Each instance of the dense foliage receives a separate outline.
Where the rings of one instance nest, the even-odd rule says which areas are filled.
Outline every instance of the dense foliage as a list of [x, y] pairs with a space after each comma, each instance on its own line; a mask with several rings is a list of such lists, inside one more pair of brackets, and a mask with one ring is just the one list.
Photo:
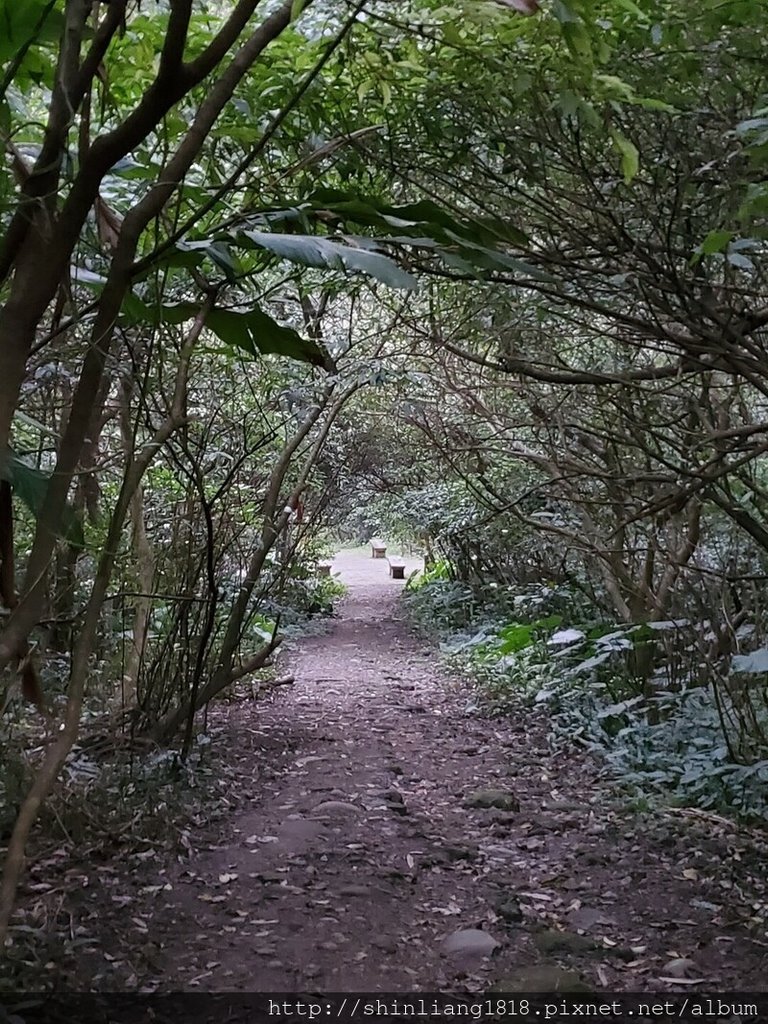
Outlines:
[[686, 798], [762, 815], [768, 739], [765, 581], [768, 576], [766, 277], [768, 118], [764, 49], [768, 11], [753, 0], [508, 0], [274, 3], [210, 0], [0, 0], [0, 454], [1, 740], [14, 817], [0, 899], [0, 937], [8, 925], [29, 833], [81, 733], [82, 726], [191, 751], [200, 712], [245, 677], [264, 685], [286, 625], [331, 608], [339, 586], [318, 571], [331, 536], [360, 543], [378, 531], [425, 552], [426, 572], [408, 601], [454, 636], [450, 648], [501, 707], [522, 699], [550, 705], [558, 731], [599, 748], [639, 790], [661, 783]]

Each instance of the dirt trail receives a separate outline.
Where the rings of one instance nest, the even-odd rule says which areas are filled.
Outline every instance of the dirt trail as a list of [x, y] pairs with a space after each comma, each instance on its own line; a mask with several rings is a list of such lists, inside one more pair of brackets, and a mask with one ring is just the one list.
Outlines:
[[[251, 805], [197, 840], [193, 859], [161, 868], [152, 879], [132, 877], [132, 903], [123, 913], [111, 955], [131, 964], [137, 986], [164, 990], [397, 991], [489, 987], [495, 983], [524, 990], [571, 987], [581, 978], [592, 989], [659, 991], [676, 987], [659, 977], [702, 978], [707, 990], [758, 988], [765, 984], [765, 927], [759, 920], [750, 839], [712, 820], [671, 814], [636, 821], [595, 783], [596, 767], [577, 751], [552, 753], [539, 720], [492, 721], [467, 713], [467, 693], [440, 674], [434, 653], [409, 632], [396, 607], [401, 584], [389, 579], [386, 563], [344, 553], [334, 564], [351, 590], [328, 634], [303, 640], [289, 656], [296, 682], [266, 703], [238, 706], [229, 718], [240, 771], [252, 774]], [[509, 793], [507, 809], [467, 807], [467, 795], [488, 788]]]

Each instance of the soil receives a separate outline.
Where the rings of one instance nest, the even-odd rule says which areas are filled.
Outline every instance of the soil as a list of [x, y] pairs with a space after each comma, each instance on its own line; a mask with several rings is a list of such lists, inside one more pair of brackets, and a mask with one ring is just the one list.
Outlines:
[[350, 589], [326, 634], [302, 639], [288, 655], [295, 682], [264, 702], [241, 702], [219, 710], [215, 733], [237, 796], [215, 823], [193, 829], [177, 859], [148, 855], [81, 869], [83, 889], [73, 917], [73, 933], [99, 934], [97, 944], [85, 942], [71, 986], [148, 991], [451, 991], [569, 989], [660, 992], [760, 990], [768, 977], [763, 838], [714, 815], [670, 809], [637, 815], [622, 803], [586, 752], [550, 745], [546, 721], [533, 711], [511, 719], [488, 719], [475, 711], [465, 686], [441, 671], [434, 649], [409, 631], [397, 605], [402, 583], [389, 579], [386, 562], [346, 553], [333, 566]]

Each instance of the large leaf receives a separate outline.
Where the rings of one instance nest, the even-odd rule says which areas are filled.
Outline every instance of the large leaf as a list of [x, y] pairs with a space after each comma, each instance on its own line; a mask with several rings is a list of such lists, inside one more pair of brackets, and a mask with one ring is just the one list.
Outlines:
[[64, 19], [61, 11], [55, 10], [56, 0], [0, 0], [0, 64], [10, 59], [31, 42], [50, 42], [56, 40], [64, 25]]
[[236, 347], [254, 357], [258, 353], [270, 353], [321, 366], [325, 365], [326, 357], [315, 342], [302, 336], [292, 328], [279, 324], [259, 307], [255, 306], [246, 313], [215, 309], [207, 316], [206, 325], [226, 344]]
[[699, 248], [700, 254], [706, 255], [710, 255], [721, 252], [726, 249], [729, 243], [733, 238], [733, 232], [724, 230], [712, 230], [707, 235]]
[[614, 145], [621, 157], [621, 165], [625, 183], [629, 185], [637, 174], [639, 167], [639, 154], [635, 145], [622, 133], [618, 131], [613, 131], [612, 136]]
[[[380, 252], [384, 245], [429, 250], [449, 266], [463, 273], [474, 273], [481, 279], [487, 271], [513, 271], [522, 275], [543, 277], [541, 272], [509, 255], [503, 247], [527, 248], [529, 239], [520, 229], [502, 220], [455, 215], [431, 200], [424, 200], [401, 206], [391, 206], [374, 197], [333, 189], [323, 189], [312, 193], [302, 205], [280, 210], [268, 209], [249, 216], [249, 228], [238, 236], [259, 244], [284, 258], [319, 267], [338, 267], [363, 271], [395, 287], [413, 287], [416, 281]], [[272, 228], [284, 223], [308, 225], [314, 220], [323, 225], [345, 225], [344, 244], [321, 235], [294, 234], [284, 235], [259, 230], [262, 226]], [[352, 224], [374, 228], [378, 237], [365, 238], [348, 231]], [[360, 255], [357, 249], [364, 249], [368, 255]]]
[[512, 623], [499, 631], [499, 639], [498, 650], [500, 654], [505, 655], [518, 652], [532, 645], [534, 641], [534, 627], [529, 624]]
[[[245, 271], [231, 251], [230, 246], [211, 239], [192, 241], [179, 241], [162, 255], [154, 266], [162, 265], [188, 269], [201, 266], [207, 258], [216, 269], [223, 272], [227, 280], [232, 283], [245, 276]], [[151, 275], [154, 267], [148, 267], [137, 280], [143, 279]]]
[[735, 655], [732, 659], [732, 671], [737, 673], [756, 674], [763, 674], [768, 673], [768, 648], [760, 648], [746, 655]]
[[[293, 328], [280, 325], [256, 305], [247, 310], [238, 310], [215, 308], [206, 316], [205, 326], [228, 346], [235, 347], [253, 357], [260, 353], [273, 353], [317, 365], [324, 365], [327, 359], [316, 343], [299, 335]], [[134, 295], [130, 295], [123, 304], [123, 312], [135, 322], [155, 324], [168, 323], [178, 325], [193, 320], [199, 312], [199, 307], [192, 302], [167, 303], [160, 305], [149, 305]]]
[[393, 288], [412, 289], [417, 286], [416, 278], [404, 271], [390, 258], [378, 252], [339, 243], [320, 236], [284, 234], [249, 230], [241, 233], [240, 240], [266, 250], [283, 259], [311, 267], [362, 272]]
[[[416, 278], [402, 269], [383, 249], [387, 247], [426, 249], [453, 269], [483, 279], [489, 271], [514, 272], [523, 276], [551, 280], [550, 276], [508, 254], [503, 247], [528, 247], [528, 237], [517, 227], [499, 219], [458, 217], [429, 199], [401, 206], [391, 206], [376, 198], [336, 189], [323, 189], [313, 193], [301, 204], [280, 209], [270, 208], [251, 213], [239, 230], [210, 238], [183, 242], [164, 253], [159, 262], [174, 266], [194, 266], [209, 257], [222, 269], [222, 253], [232, 262], [231, 248], [236, 247], [265, 250], [282, 259], [312, 267], [364, 273], [393, 288], [414, 289], [417, 285]], [[304, 232], [314, 223], [318, 223], [324, 233], [330, 224], [339, 229], [340, 235], [333, 239], [326, 234], [284, 233], [274, 230], [282, 225], [301, 225]], [[376, 230], [376, 237], [362, 236], [349, 229], [351, 225], [362, 225]], [[237, 266], [237, 273], [245, 273], [243, 266]], [[341, 224], [348, 229], [341, 234]]]
[[[273, 353], [324, 367], [328, 358], [314, 341], [304, 338], [294, 329], [279, 324], [259, 307], [255, 305], [247, 309], [231, 309], [215, 308], [206, 316], [205, 326], [228, 346], [235, 347], [253, 357], [260, 353]], [[158, 326], [162, 323], [181, 324], [194, 320], [199, 311], [199, 306], [191, 302], [148, 304], [131, 292], [123, 302], [123, 315], [132, 322]], [[78, 283], [98, 292], [102, 290], [105, 282], [104, 278], [84, 268], [73, 268], [73, 278]]]
[[499, 219], [480, 219], [472, 217], [458, 217], [431, 200], [421, 200], [415, 203], [394, 207], [373, 197], [329, 189], [315, 191], [308, 199], [308, 206], [314, 210], [325, 209], [348, 220], [377, 227], [398, 227], [409, 233], [409, 228], [437, 239], [445, 241], [444, 231], [483, 245], [490, 245], [502, 241], [524, 246], [528, 241], [526, 234], [517, 227]]
[[[51, 475], [30, 464], [22, 457], [11, 451], [7, 457], [0, 460], [0, 478], [10, 484], [12, 491], [28, 508], [37, 520], [40, 516], [46, 496]], [[70, 505], [66, 505], [60, 526], [55, 532], [74, 545], [83, 546], [84, 540], [81, 520]]]

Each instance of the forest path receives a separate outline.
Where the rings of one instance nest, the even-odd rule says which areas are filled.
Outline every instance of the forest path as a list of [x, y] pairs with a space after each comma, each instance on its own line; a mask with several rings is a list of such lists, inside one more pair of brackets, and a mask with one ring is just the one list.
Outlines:
[[[636, 820], [595, 782], [596, 769], [589, 759], [571, 748], [554, 754], [546, 742], [546, 725], [536, 717], [489, 721], [467, 711], [467, 691], [441, 674], [435, 654], [412, 634], [400, 617], [397, 600], [403, 584], [389, 579], [387, 563], [344, 552], [334, 565], [350, 590], [327, 634], [302, 639], [288, 656], [296, 682], [264, 703], [235, 705], [227, 718], [239, 786], [248, 795], [222, 824], [196, 833], [192, 858], [173, 866], [144, 864], [111, 957], [132, 966], [134, 984], [159, 990], [296, 991], [486, 989], [499, 982], [508, 990], [569, 989], [583, 981], [593, 990], [676, 990], [669, 972], [710, 991], [758, 988], [765, 984], [765, 947], [745, 925], [754, 896], [734, 874], [733, 850], [742, 849], [736, 869], [750, 879], [749, 844], [738, 832], [709, 820], [669, 813]], [[468, 794], [489, 789], [511, 792], [508, 809], [467, 807]], [[140, 942], [128, 919], [144, 924]]]

